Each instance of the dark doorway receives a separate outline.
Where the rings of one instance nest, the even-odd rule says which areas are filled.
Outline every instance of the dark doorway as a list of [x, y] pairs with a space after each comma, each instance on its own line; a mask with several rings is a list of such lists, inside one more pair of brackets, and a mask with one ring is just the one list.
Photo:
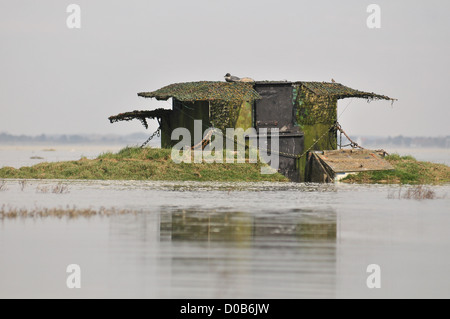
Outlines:
[[261, 128], [278, 128], [280, 132], [291, 132], [293, 128], [293, 114], [292, 89], [292, 84], [288, 82], [280, 84], [268, 82], [268, 83], [255, 83], [255, 89], [261, 97], [261, 99], [255, 101], [254, 123], [257, 130]]

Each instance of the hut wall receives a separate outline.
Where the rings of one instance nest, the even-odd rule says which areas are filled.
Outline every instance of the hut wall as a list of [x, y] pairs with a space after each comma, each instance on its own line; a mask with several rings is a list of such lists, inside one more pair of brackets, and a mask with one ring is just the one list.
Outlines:
[[194, 139], [194, 120], [202, 120], [202, 128], [203, 132], [212, 125], [221, 130], [226, 135], [226, 128], [241, 128], [245, 130], [252, 127], [252, 103], [248, 102], [239, 103], [233, 102], [209, 102], [205, 101], [187, 102], [182, 102], [174, 99], [173, 104], [173, 110], [169, 118], [161, 119], [161, 148], [170, 148], [178, 142], [176, 141], [171, 141], [171, 135], [173, 130], [178, 127], [183, 127], [188, 129], [191, 134], [191, 146], [199, 142]]
[[161, 118], [161, 148], [171, 148], [173, 144], [171, 140], [171, 128], [170, 124], [172, 115], [169, 116], [171, 117], [165, 117]]
[[178, 141], [172, 141], [171, 138], [172, 131], [177, 128], [183, 127], [188, 129], [191, 135], [191, 146], [201, 141], [201, 138], [196, 140], [194, 134], [194, 120], [202, 120], [202, 133], [210, 126], [209, 113], [209, 103], [206, 101], [184, 102], [173, 99], [173, 110], [170, 117], [166, 120], [161, 120], [161, 148], [170, 148], [175, 145]]
[[[337, 99], [332, 97], [324, 96], [318, 96], [302, 86], [294, 86], [293, 98], [296, 123], [304, 133], [304, 150], [311, 148], [311, 151], [316, 150], [332, 150], [337, 149], [337, 135], [335, 130], [329, 130], [337, 120]], [[306, 155], [298, 160], [298, 166], [300, 169], [300, 180], [305, 181]]]
[[253, 104], [249, 102], [243, 102], [240, 106], [240, 107], [237, 119], [235, 123], [234, 128], [242, 128], [242, 129], [246, 130], [251, 127], [252, 127], [252, 110]]

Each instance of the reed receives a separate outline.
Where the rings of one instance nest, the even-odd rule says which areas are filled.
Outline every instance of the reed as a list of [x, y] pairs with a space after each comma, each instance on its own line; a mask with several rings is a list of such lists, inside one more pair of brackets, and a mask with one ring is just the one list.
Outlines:
[[443, 197], [438, 197], [436, 193], [433, 189], [426, 185], [418, 185], [416, 186], [409, 187], [405, 190], [401, 187], [397, 190], [390, 190], [388, 194], [388, 199], [412, 199], [416, 200], [435, 199], [441, 198]]

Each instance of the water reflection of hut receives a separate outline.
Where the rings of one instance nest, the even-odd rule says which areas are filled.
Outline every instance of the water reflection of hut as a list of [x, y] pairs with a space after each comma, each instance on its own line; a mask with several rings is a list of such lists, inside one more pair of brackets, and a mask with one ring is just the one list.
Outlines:
[[[281, 298], [318, 297], [332, 297], [335, 292], [336, 264], [337, 260], [336, 239], [337, 220], [335, 211], [331, 208], [318, 211], [301, 209], [273, 212], [252, 213], [193, 209], [168, 209], [162, 211], [132, 215], [111, 216], [108, 242], [109, 248], [108, 252], [122, 271], [115, 284], [132, 290], [131, 295], [140, 289], [150, 296], [179, 297], [188, 296], [198, 298], [209, 298], [258, 296], [262, 298], [268, 298], [275, 295]], [[131, 281], [137, 285], [130, 285]]]
[[284, 216], [277, 219], [272, 216], [256, 216], [252, 214], [240, 212], [216, 212], [189, 210], [179, 210], [168, 213], [161, 214], [160, 229], [161, 239], [176, 241], [210, 241], [233, 242], [251, 242], [259, 238], [284, 237], [294, 238], [297, 240], [319, 240], [336, 241], [336, 216], [334, 212], [326, 212], [326, 214], [317, 214], [317, 212], [305, 211], [296, 210], [294, 215], [290, 215], [288, 211]]
[[160, 231], [162, 238], [166, 238], [170, 237], [170, 240], [178, 241], [212, 241], [235, 242], [249, 242], [253, 236], [253, 221], [251, 216], [247, 214], [239, 212], [222, 212], [218, 213], [212, 212], [200, 212], [193, 210], [179, 210], [173, 212], [161, 215]]

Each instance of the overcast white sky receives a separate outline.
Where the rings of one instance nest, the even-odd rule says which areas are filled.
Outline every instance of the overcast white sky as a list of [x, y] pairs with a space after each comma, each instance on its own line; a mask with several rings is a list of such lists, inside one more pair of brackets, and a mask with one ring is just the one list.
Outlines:
[[[349, 134], [377, 135], [434, 136], [450, 135], [448, 94], [450, 89], [450, 1], [383, 1], [343, 0], [309, 1], [221, 0], [157, 1], [17, 0], [0, 0], [0, 132], [23, 134], [133, 133], [145, 130], [138, 121], [110, 124], [107, 116], [136, 109], [152, 109], [171, 104], [137, 97], [136, 92], [155, 90], [170, 83], [205, 80], [222, 80], [225, 73], [251, 77], [257, 80], [275, 80], [336, 81], [353, 88], [387, 95], [400, 99], [392, 106], [386, 101], [368, 103], [355, 98], [339, 120]], [[368, 29], [366, 7], [373, 2], [381, 6], [381, 29]], [[68, 29], [66, 8], [71, 2], [81, 6], [81, 29]], [[346, 99], [339, 102], [339, 114], [350, 100]]]

